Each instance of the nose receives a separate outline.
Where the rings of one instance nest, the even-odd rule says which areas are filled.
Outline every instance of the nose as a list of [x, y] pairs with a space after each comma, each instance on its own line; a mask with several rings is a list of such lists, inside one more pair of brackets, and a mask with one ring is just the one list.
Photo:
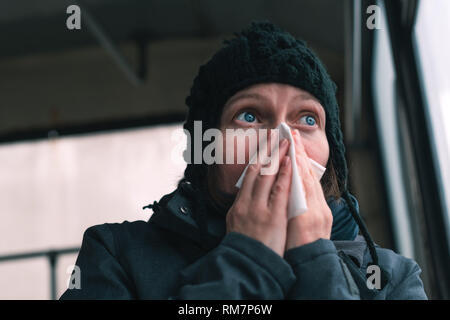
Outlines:
[[299, 131], [298, 130], [298, 129], [290, 127], [287, 123], [288, 122], [282, 121], [278, 121], [275, 125], [270, 128], [269, 137], [272, 132], [272, 130], [279, 128], [280, 128], [281, 123], [284, 123], [289, 129], [292, 135], [296, 134], [294, 133]]
[[[268, 142], [270, 146], [274, 147], [277, 143], [279, 144], [283, 138], [288, 138], [285, 133], [283, 135], [281, 131], [285, 132], [287, 130], [286, 129], [290, 130], [291, 135], [294, 135], [296, 130], [295, 128], [291, 128], [286, 122], [282, 121], [278, 121], [277, 123], [268, 130]], [[281, 126], [283, 123], [283, 127]]]

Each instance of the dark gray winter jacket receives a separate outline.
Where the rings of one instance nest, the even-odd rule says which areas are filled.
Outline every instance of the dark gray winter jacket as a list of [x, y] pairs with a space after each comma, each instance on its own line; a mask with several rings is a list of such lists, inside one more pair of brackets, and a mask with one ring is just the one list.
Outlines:
[[[226, 234], [224, 215], [208, 214], [203, 228], [199, 228], [198, 219], [194, 219], [192, 202], [179, 188], [161, 199], [149, 221], [126, 222], [119, 224], [105, 224], [91, 227], [86, 230], [76, 264], [80, 269], [81, 288], [67, 289], [60, 299], [427, 299], [420, 276], [421, 270], [415, 261], [401, 256], [390, 250], [376, 247], [381, 273], [379, 282], [372, 277], [367, 280], [367, 274], [377, 276], [377, 271], [367, 272], [370, 255], [363, 237], [351, 235], [348, 240], [331, 240], [323, 239], [289, 250], [281, 257], [262, 243], [239, 233]], [[333, 216], [347, 212], [348, 208], [345, 204], [339, 206], [332, 204]], [[336, 230], [339, 226], [333, 224], [334, 239], [338, 238]], [[374, 285], [381, 284], [379, 289], [369, 288], [368, 283]]]

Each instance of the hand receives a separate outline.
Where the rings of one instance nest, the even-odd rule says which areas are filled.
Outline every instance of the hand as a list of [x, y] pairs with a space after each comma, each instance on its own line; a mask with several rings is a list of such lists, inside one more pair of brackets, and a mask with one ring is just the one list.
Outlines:
[[[260, 162], [249, 165], [241, 187], [232, 206], [228, 212], [226, 218], [227, 232], [238, 232], [261, 242], [281, 256], [283, 256], [286, 242], [287, 220], [287, 209], [292, 171], [291, 161], [287, 153], [289, 146], [289, 141], [285, 139], [281, 142], [279, 150], [279, 159], [273, 160], [282, 162], [277, 174], [266, 175], [262, 175], [260, 171], [262, 166]], [[267, 155], [266, 148], [263, 147], [262, 155]]]
[[303, 182], [308, 211], [296, 217], [289, 220], [287, 231], [286, 250], [316, 241], [321, 238], [330, 239], [333, 220], [332, 213], [326, 201], [320, 182], [314, 173], [305, 151], [303, 144], [300, 139], [298, 130], [294, 130], [293, 134], [296, 152], [296, 159], [300, 175]]

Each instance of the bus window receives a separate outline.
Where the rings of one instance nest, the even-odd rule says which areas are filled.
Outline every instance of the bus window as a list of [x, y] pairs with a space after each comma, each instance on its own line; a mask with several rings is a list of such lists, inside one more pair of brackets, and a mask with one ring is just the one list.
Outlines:
[[445, 40], [450, 33], [450, 2], [446, 0], [436, 0], [434, 1], [420, 1], [417, 13], [416, 22], [413, 34], [416, 48], [416, 56], [419, 66], [420, 78], [426, 105], [428, 118], [423, 121], [427, 121], [431, 130], [430, 135], [434, 144], [432, 145], [434, 154], [435, 166], [440, 172], [439, 178], [441, 196], [447, 212], [445, 216], [448, 231], [449, 226], [450, 200], [450, 127], [448, 124], [450, 121], [450, 77], [448, 73], [450, 69], [450, 63], [448, 59], [450, 52], [450, 42]]

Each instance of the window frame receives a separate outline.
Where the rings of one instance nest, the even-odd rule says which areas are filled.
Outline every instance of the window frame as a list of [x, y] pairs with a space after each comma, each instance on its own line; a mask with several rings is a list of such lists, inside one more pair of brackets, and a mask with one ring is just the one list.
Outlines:
[[400, 0], [379, 0], [384, 2], [396, 75], [398, 80], [397, 84], [400, 112], [404, 118], [404, 138], [409, 140], [411, 148], [411, 163], [407, 167], [408, 175], [418, 182], [414, 188], [416, 199], [410, 199], [414, 205], [413, 211], [417, 216], [415, 222], [423, 225], [416, 226], [416, 229], [425, 230], [424, 234], [413, 235], [419, 237], [422, 244], [429, 249], [429, 255], [426, 262], [432, 280], [431, 285], [432, 298], [445, 299], [450, 299], [450, 262], [448, 258], [450, 253], [445, 216], [445, 202], [439, 189], [438, 169], [434, 157], [430, 124], [422, 120], [427, 118], [426, 100], [420, 83], [419, 63], [415, 54], [413, 32], [419, 1], [415, 0], [406, 1]]

